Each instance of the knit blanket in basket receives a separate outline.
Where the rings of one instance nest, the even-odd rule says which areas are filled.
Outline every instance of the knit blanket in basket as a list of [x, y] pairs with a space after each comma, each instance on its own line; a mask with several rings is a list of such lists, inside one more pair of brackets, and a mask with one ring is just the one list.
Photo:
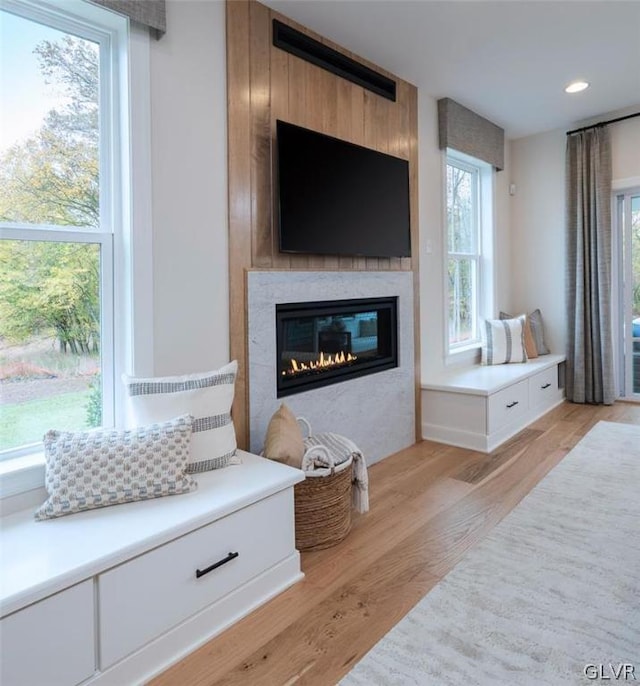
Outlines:
[[[314, 471], [318, 469], [329, 470], [332, 466], [331, 461], [335, 469], [352, 458], [354, 464], [352, 487], [352, 505], [357, 512], [364, 513], [369, 510], [368, 489], [368, 477], [366, 464], [364, 456], [356, 444], [348, 438], [335, 433], [325, 432], [326, 433], [313, 434], [304, 439], [305, 453], [302, 464], [302, 470], [306, 472]], [[313, 451], [317, 447], [324, 447], [329, 454], [329, 460], [323, 450]]]

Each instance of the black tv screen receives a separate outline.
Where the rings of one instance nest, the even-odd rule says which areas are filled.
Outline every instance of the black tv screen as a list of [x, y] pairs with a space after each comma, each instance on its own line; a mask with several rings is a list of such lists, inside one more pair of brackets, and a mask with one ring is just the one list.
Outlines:
[[279, 245], [282, 252], [351, 256], [384, 257], [406, 257], [411, 256], [409, 194], [409, 170], [407, 161], [278, 120], [277, 129], [279, 192]]

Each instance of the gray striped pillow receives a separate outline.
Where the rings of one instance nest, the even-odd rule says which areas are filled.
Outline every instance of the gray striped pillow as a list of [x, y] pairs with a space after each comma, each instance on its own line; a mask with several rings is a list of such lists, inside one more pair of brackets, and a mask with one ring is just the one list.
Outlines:
[[234, 360], [220, 369], [204, 373], [181, 376], [146, 378], [123, 376], [127, 392], [129, 421], [133, 426], [161, 421], [186, 413], [194, 417], [192, 426], [191, 455], [187, 469], [190, 474], [225, 467], [235, 454], [237, 445], [231, 413], [238, 362]]
[[482, 364], [491, 365], [510, 363], [519, 363], [528, 362], [524, 342], [524, 326], [525, 316], [512, 319], [485, 320], [482, 354]]

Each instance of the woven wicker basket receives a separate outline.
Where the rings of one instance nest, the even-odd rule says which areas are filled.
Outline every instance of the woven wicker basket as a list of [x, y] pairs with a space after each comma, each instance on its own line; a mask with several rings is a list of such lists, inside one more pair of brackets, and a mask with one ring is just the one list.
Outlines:
[[309, 477], [294, 486], [295, 502], [295, 517], [296, 547], [300, 550], [318, 550], [335, 545], [346, 537], [351, 527], [351, 511], [352, 459], [335, 469], [332, 474], [320, 477]]

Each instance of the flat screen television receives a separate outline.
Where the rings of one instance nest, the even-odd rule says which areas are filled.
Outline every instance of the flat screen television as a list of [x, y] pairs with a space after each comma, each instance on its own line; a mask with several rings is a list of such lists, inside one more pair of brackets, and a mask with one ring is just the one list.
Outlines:
[[408, 161], [281, 121], [277, 121], [279, 228], [279, 246], [281, 252], [327, 255], [381, 257], [407, 257], [411, 256]]

